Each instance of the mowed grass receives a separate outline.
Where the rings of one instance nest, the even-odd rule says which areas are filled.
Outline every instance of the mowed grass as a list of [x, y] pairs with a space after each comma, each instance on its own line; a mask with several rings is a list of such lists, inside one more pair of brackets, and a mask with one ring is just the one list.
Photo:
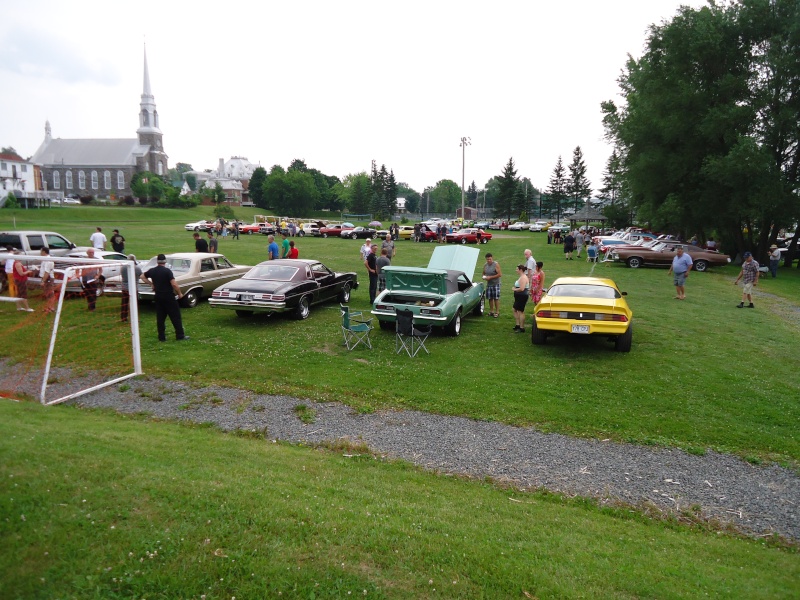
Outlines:
[[[240, 387], [268, 393], [289, 394], [312, 400], [338, 400], [363, 411], [390, 408], [407, 408], [538, 427], [546, 431], [678, 447], [700, 454], [710, 447], [755, 461], [774, 460], [796, 466], [799, 457], [800, 379], [794, 350], [800, 329], [800, 271], [781, 268], [778, 279], [762, 279], [755, 310], [736, 309], [742, 288], [731, 285], [739, 268], [730, 266], [690, 275], [686, 301], [674, 301], [672, 283], [666, 269], [630, 269], [621, 265], [596, 264], [593, 275], [612, 277], [625, 292], [634, 313], [633, 350], [619, 355], [604, 338], [552, 337], [545, 346], [531, 346], [529, 335], [514, 335], [510, 292], [515, 266], [528, 246], [544, 264], [548, 283], [562, 275], [590, 275], [593, 266], [582, 260], [565, 261], [560, 247], [546, 244], [545, 234], [502, 233], [479, 250], [493, 252], [504, 272], [500, 319], [466, 317], [459, 339], [436, 335], [427, 343], [432, 353], [412, 359], [394, 353], [394, 333], [377, 329], [372, 333], [374, 349], [349, 352], [341, 345], [338, 305], [313, 306], [310, 319], [299, 323], [283, 316], [238, 319], [232, 311], [212, 310], [206, 302], [182, 313], [190, 344], [156, 343], [154, 309], [145, 303], [141, 309], [143, 362], [148, 374]], [[117, 226], [128, 240], [127, 249], [145, 259], [157, 253], [194, 249], [190, 232], [183, 231], [183, 223], [211, 216], [208, 207], [187, 211], [150, 209], [72, 207], [49, 210], [15, 211], [17, 228], [53, 229], [84, 245], [97, 223], [107, 231]], [[362, 284], [351, 300], [352, 309], [368, 311], [367, 277], [358, 255], [362, 240], [297, 238], [301, 257], [318, 258], [334, 269], [357, 271]], [[266, 237], [257, 235], [220, 241], [220, 250], [237, 263], [254, 264], [266, 258]], [[400, 241], [394, 264], [425, 266], [435, 245]], [[81, 344], [80, 360], [102, 365], [110, 359], [102, 344]], [[25, 351], [30, 345], [25, 336], [16, 335], [5, 346], [6, 355]], [[8, 319], [24, 329], [25, 315], [6, 311]], [[0, 211], [0, 227], [11, 226], [7, 211]], [[81, 320], [82, 304], [77, 299], [70, 308]], [[101, 303], [119, 303], [117, 298], [100, 298]]]
[[234, 436], [199, 426], [191, 427], [63, 406], [52, 408], [3, 400], [0, 404], [0, 573], [0, 597], [7, 599], [58, 598], [102, 599], [117, 598], [412, 598], [452, 597], [467, 598], [796, 598], [800, 593], [800, 563], [796, 552], [671, 522], [649, 520], [633, 509], [600, 508], [593, 503], [541, 493], [523, 493], [486, 483], [438, 476], [399, 462], [388, 462], [357, 446], [331, 452]]

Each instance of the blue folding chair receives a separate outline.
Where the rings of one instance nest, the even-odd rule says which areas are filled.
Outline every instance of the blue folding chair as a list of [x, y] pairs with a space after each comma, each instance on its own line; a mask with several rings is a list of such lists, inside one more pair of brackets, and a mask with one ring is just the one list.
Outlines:
[[352, 350], [362, 342], [370, 349], [372, 349], [370, 337], [370, 333], [373, 329], [372, 322], [373, 318], [363, 319], [361, 312], [350, 312], [349, 307], [345, 305], [340, 305], [341, 309], [342, 319], [341, 328], [345, 345], [348, 350]]

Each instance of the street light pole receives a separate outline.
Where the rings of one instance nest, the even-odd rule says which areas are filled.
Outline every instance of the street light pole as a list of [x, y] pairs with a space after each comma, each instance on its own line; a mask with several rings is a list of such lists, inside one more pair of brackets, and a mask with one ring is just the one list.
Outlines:
[[460, 145], [462, 148], [462, 175], [461, 198], [461, 218], [465, 220], [465, 149], [467, 145], [471, 145], [471, 139], [468, 137], [462, 137]]

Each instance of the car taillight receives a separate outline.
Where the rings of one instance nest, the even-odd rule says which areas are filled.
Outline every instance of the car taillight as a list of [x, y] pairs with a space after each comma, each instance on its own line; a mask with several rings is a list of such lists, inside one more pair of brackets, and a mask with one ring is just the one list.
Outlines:
[[285, 295], [283, 294], [273, 294], [271, 298], [272, 301], [284, 301], [285, 299]]
[[625, 322], [629, 321], [628, 320], [627, 316], [623, 314], [613, 314], [597, 313], [595, 316], [595, 320], [604, 321]]
[[381, 310], [390, 312], [394, 312], [395, 311], [395, 307], [390, 305], [377, 304], [376, 307], [377, 310]]
[[560, 311], [540, 310], [536, 316], [542, 318], [568, 318], [568, 313], [565, 311]]
[[440, 316], [441, 314], [441, 310], [437, 309], [420, 309], [420, 315]]

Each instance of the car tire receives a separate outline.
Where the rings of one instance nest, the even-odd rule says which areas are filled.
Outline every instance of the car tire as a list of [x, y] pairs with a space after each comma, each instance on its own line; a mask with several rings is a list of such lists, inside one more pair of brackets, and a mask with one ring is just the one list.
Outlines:
[[473, 315], [479, 317], [483, 316], [485, 308], [485, 296], [481, 295], [480, 301], [473, 310]]
[[249, 235], [252, 235], [253, 231], [252, 233], [252, 230], [250, 230], [246, 233]]
[[194, 229], [195, 232], [198, 232], [199, 231], [199, 227], [197, 226], [195, 226]]
[[632, 323], [625, 333], [616, 337], [615, 344], [615, 350], [618, 352], [628, 352], [631, 350], [632, 340]]
[[704, 272], [708, 269], [708, 265], [707, 261], [703, 260], [699, 260], [694, 263], [693, 268], [695, 271], [700, 272]]
[[338, 295], [338, 301], [342, 304], [347, 304], [350, 299], [350, 283], [345, 283]]
[[531, 340], [532, 344], [537, 345], [542, 345], [546, 343], [547, 337], [545, 333], [541, 331], [538, 327], [534, 316], [532, 320], [531, 333]]
[[188, 308], [195, 308], [200, 299], [200, 292], [197, 290], [190, 290], [185, 294], [181, 300], [182, 306]]
[[460, 335], [461, 328], [462, 314], [460, 307], [456, 314], [450, 322], [446, 327], [446, 333], [452, 337], [456, 337]]
[[635, 269], [641, 267], [643, 264], [643, 260], [639, 257], [631, 257], [626, 261], [628, 266]]
[[253, 315], [253, 311], [236, 309], [235, 312], [238, 318], [248, 318], [252, 316]]
[[299, 301], [297, 306], [294, 311], [293, 315], [294, 319], [299, 320], [303, 320], [307, 319], [310, 314], [310, 302], [308, 296], [303, 296]]
[[466, 237], [463, 237], [461, 240], [461, 244], [464, 245], [468, 242], [467, 241]]
[[350, 236], [352, 240], [356, 240], [357, 239], [357, 235], [355, 234], [351, 234], [351, 236]]
[[484, 237], [481, 239], [481, 243], [484, 244], [488, 243], [488, 239]]
[[326, 238], [328, 238], [328, 234], [327, 233], [323, 233], [321, 236], [321, 237]]

